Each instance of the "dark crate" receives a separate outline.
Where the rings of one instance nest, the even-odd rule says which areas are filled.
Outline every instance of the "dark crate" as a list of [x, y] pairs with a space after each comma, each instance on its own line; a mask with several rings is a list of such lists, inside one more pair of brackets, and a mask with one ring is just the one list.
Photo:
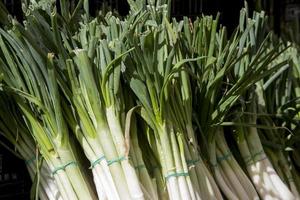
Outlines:
[[17, 158], [5, 149], [4, 148], [0, 146], [0, 200], [12, 200], [16, 199], [21, 200], [25, 200], [29, 199], [30, 188], [31, 186], [31, 181], [27, 172], [26, 167], [23, 161]]

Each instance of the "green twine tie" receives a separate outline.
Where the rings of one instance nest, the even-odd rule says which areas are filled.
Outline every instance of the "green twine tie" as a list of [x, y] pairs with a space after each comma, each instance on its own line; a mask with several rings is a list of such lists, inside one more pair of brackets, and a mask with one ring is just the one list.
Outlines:
[[63, 170], [64, 170], [69, 166], [76, 165], [78, 164], [74, 161], [72, 161], [62, 166], [56, 168], [52, 171], [52, 175], [55, 175], [58, 171]]
[[247, 167], [248, 166], [252, 164], [254, 164], [260, 161], [267, 159], [267, 156], [264, 157], [260, 159], [256, 160], [255, 161], [255, 157], [256, 157], [264, 153], [264, 151], [262, 150], [258, 152], [253, 154], [253, 155], [254, 156], [250, 155], [246, 157], [244, 157], [244, 159]]
[[195, 165], [199, 162], [200, 162], [200, 158], [199, 158], [195, 160], [187, 160], [186, 162], [188, 167]]
[[232, 156], [232, 153], [231, 152], [227, 152], [224, 156], [221, 156], [216, 158], [217, 160], [217, 162], [215, 163], [211, 163], [211, 166], [214, 168], [218, 167], [218, 163], [220, 163], [225, 160], [226, 160]]
[[106, 158], [104, 155], [100, 157], [93, 162], [91, 164], [90, 169], [93, 169], [95, 166], [96, 165], [100, 163], [100, 162]]
[[218, 167], [218, 163], [219, 163], [225, 160], [229, 160], [227, 159], [230, 158], [232, 155], [230, 151], [228, 152], [223, 156], [219, 156], [219, 158], [217, 155], [217, 162], [215, 163], [210, 162], [212, 163], [210, 163], [213, 168], [214, 168]]
[[124, 156], [114, 159], [108, 161], [108, 166], [112, 165], [113, 164], [118, 162], [122, 162], [122, 161], [127, 159], [125, 158], [127, 157]]
[[261, 161], [265, 160], [266, 158], [267, 160], [267, 156], [266, 156], [262, 158], [255, 161], [254, 160], [255, 163]]
[[217, 160], [219, 163], [223, 161], [229, 159], [227, 158], [231, 157], [232, 153], [231, 155], [231, 152], [229, 152], [223, 156], [217, 157]]
[[248, 167], [249, 163], [250, 165], [252, 161], [252, 157], [250, 154], [249, 156], [243, 157], [244, 161]]
[[188, 176], [189, 176], [189, 173], [187, 172], [174, 172], [176, 173], [167, 174], [169, 175], [165, 176], [166, 180], [167, 180], [172, 177]]
[[258, 152], [254, 154], [253, 154], [252, 158], [254, 159], [256, 157], [260, 155], [265, 151], [262, 150]]

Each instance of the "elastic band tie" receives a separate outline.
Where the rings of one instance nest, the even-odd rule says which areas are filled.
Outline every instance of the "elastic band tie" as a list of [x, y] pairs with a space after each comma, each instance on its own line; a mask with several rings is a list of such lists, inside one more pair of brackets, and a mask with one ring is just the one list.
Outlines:
[[186, 162], [188, 166], [193, 165], [194, 164], [194, 160], [187, 160]]
[[200, 162], [200, 158], [199, 158], [195, 160], [187, 160], [186, 162], [188, 167], [189, 165], [189, 167], [195, 165], [199, 162]]
[[100, 157], [93, 162], [91, 164], [90, 169], [93, 169], [95, 166], [96, 165], [100, 163], [100, 162], [106, 158], [104, 155]]
[[267, 160], [267, 156], [264, 157], [258, 160], [254, 161], [254, 163], [265, 160], [266, 158]]
[[254, 154], [253, 154], [252, 158], [254, 159], [256, 156], [260, 155], [265, 151], [262, 150], [258, 152]]
[[244, 161], [247, 167], [248, 166], [251, 164], [252, 164], [253, 160], [253, 157], [250, 155], [243, 157]]
[[37, 158], [35, 156], [30, 159], [26, 160], [25, 159], [25, 164], [28, 165], [29, 165]]
[[122, 157], [111, 160], [108, 161], [108, 166], [109, 166], [115, 163], [120, 162], [127, 159], [125, 158], [127, 157], [123, 156]]
[[227, 158], [231, 157], [232, 153], [231, 155], [231, 152], [229, 152], [223, 156], [217, 157], [217, 160], [219, 163], [223, 161], [229, 159]]
[[172, 177], [188, 176], [189, 176], [189, 173], [187, 172], [177, 172], [179, 173], [176, 172], [171, 174], [170, 174], [166, 176], [165, 175], [166, 180], [167, 180]]
[[248, 166], [252, 164], [253, 163], [254, 163], [253, 159], [250, 157], [249, 159], [245, 161], [246, 166]]
[[244, 160], [246, 164], [246, 166], [248, 166], [255, 163], [266, 159], [268, 157], [264, 157], [260, 159], [256, 160], [255, 161], [255, 157], [256, 157], [264, 153], [264, 151], [262, 150], [258, 152], [253, 154], [254, 155], [251, 155], [244, 157]]
[[143, 164], [135, 166], [135, 169], [139, 170], [140, 169], [146, 168], [147, 167]]
[[53, 170], [52, 175], [55, 175], [58, 171], [63, 170], [64, 170], [69, 166], [73, 165], [77, 165], [78, 164], [74, 161], [72, 161], [62, 166], [58, 167]]
[[252, 160], [253, 158], [254, 163], [256, 163], [263, 160], [267, 159], [267, 156], [264, 157], [257, 160], [255, 160], [255, 156], [256, 157], [264, 153], [264, 151], [262, 150], [254, 154], [253, 155]]
[[244, 156], [243, 159], [246, 160], [252, 157], [250, 156], [252, 155], [247, 155], [249, 156]]

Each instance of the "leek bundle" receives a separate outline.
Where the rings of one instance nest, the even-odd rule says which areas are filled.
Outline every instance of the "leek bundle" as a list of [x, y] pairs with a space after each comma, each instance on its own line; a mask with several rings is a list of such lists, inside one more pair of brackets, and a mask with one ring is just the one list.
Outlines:
[[[42, 199], [51, 200], [62, 199], [56, 184], [51, 174], [50, 168], [47, 163], [40, 161], [42, 158], [36, 150], [36, 145], [34, 140], [30, 134], [23, 119], [22, 120], [22, 115], [18, 109], [13, 103], [9, 103], [9, 96], [1, 93], [0, 103], [1, 107], [0, 116], [1, 121], [0, 128], [0, 132], [6, 139], [11, 145], [1, 142], [1, 144], [18, 157], [24, 160], [31, 179], [33, 183], [32, 195], [36, 196], [37, 195]], [[35, 192], [35, 184], [38, 185], [38, 190], [37, 188]]]
[[69, 132], [62, 116], [59, 93], [55, 76], [55, 71], [53, 67], [53, 55], [49, 54], [46, 58], [39, 54], [30, 43], [27, 38], [23, 37], [19, 38], [18, 33], [11, 31], [10, 33], [1, 30], [0, 47], [1, 45], [1, 71], [4, 75], [3, 79], [5, 83], [4, 90], [14, 93], [14, 98], [19, 107], [26, 119], [31, 134], [36, 141], [40, 148], [41, 153], [49, 166], [53, 176], [58, 184], [60, 192], [64, 199], [94, 199], [94, 194], [93, 190], [88, 181], [88, 177], [85, 177], [81, 170], [80, 162], [78, 162], [74, 151], [69, 139]]
[[[258, 101], [253, 87], [245, 95], [246, 102], [242, 102], [241, 112], [253, 113], [253, 115], [246, 115], [237, 120], [238, 123], [247, 125], [246, 127], [242, 126], [236, 128], [239, 149], [245, 163], [248, 172], [261, 198], [266, 199], [296, 199], [292, 193], [279, 177], [266, 154], [259, 137], [258, 130], [256, 126], [257, 122], [257, 118], [256, 114], [260, 105], [263, 105], [260, 96]], [[287, 63], [289, 59], [278, 60], [278, 58], [287, 48], [281, 49], [277, 46], [270, 45], [270, 34], [265, 37], [265, 32], [263, 26], [265, 22], [264, 13], [255, 13], [253, 17], [257, 22], [254, 27], [258, 30], [254, 33], [257, 39], [256, 41], [251, 40], [249, 35], [248, 44], [253, 50], [251, 51], [260, 57], [254, 58], [250, 53], [248, 58], [242, 60], [236, 69], [238, 77], [241, 76], [248, 67], [248, 62], [250, 67], [254, 64], [260, 75], [267, 76], [266, 73], [273, 74], [279, 69], [284, 67]], [[266, 69], [264, 75], [259, 70], [260, 67]], [[260, 90], [260, 81], [257, 84], [257, 90]], [[252, 25], [246, 22], [246, 27]], [[272, 67], [268, 67], [269, 63]], [[266, 59], [261, 59], [262, 56]]]
[[[249, 18], [247, 6], [240, 11], [239, 27], [229, 36], [225, 27], [219, 24], [219, 16], [202, 16], [193, 21], [185, 17], [181, 20], [170, 19], [170, 1], [127, 0], [131, 8], [126, 18], [103, 9], [94, 17], [90, 16], [88, 0], [81, 0], [76, 3], [65, 0], [59, 0], [60, 10], [56, 9], [56, 1], [24, 1], [25, 22], [21, 24], [9, 17], [0, 21], [6, 28], [0, 28], [0, 107], [0, 143], [26, 161], [28, 170], [33, 181], [32, 198], [74, 200], [102, 199], [117, 200], [170, 199], [174, 200], [227, 199], [282, 199], [293, 200], [299, 198], [299, 173], [300, 163], [299, 144], [299, 84], [300, 70], [299, 53], [296, 45], [290, 46], [268, 32], [267, 19], [264, 12], [254, 12], [253, 17]], [[7, 16], [7, 12], [0, 3], [0, 16]]]

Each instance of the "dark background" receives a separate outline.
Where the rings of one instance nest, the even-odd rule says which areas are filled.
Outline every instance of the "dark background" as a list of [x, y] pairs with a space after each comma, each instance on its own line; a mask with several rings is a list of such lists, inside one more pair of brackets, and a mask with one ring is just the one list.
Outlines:
[[[184, 16], [188, 16], [194, 18], [202, 14], [202, 13], [207, 14], [216, 15], [217, 12], [220, 12], [221, 16], [220, 17], [221, 23], [227, 27], [230, 33], [235, 28], [238, 22], [240, 9], [244, 6], [244, 0], [172, 0], [172, 16], [178, 18]], [[247, 0], [250, 12], [250, 13], [254, 10], [265, 10], [267, 14], [271, 17], [272, 23], [272, 27], [278, 35], [280, 33], [280, 24], [285, 21], [291, 20], [295, 18], [299, 18], [300, 12], [300, 0]], [[129, 8], [126, 0], [89, 0], [91, 13], [95, 13], [101, 6], [105, 2], [113, 8], [117, 10], [122, 15], [126, 15]], [[21, 7], [21, 0], [2, 0], [6, 5], [9, 11], [19, 19], [21, 19], [22, 14]]]
[[[244, 0], [172, 0], [172, 6], [171, 8], [172, 16], [179, 19], [184, 16], [188, 16], [192, 18], [203, 15], [202, 13], [215, 16], [220, 11], [220, 22], [227, 27], [228, 31], [232, 32], [237, 25], [239, 20], [239, 12], [244, 4]], [[25, 167], [24, 161], [18, 159], [11, 154], [6, 150], [0, 146], [0, 200], [11, 200], [16, 199], [20, 200], [25, 199], [29, 199], [29, 192], [31, 183]], [[279, 36], [281, 33], [281, 28], [282, 24], [293, 20], [298, 20], [300, 15], [300, 0], [248, 0], [248, 6], [251, 14], [255, 10], [265, 10], [266, 14], [270, 16], [270, 26]], [[110, 6], [118, 11], [122, 15], [126, 15], [129, 8], [126, 0], [90, 0], [90, 9], [92, 14], [95, 14], [100, 8], [104, 1]], [[4, 2], [11, 14], [21, 20], [22, 20], [21, 0], [0, 0]]]

